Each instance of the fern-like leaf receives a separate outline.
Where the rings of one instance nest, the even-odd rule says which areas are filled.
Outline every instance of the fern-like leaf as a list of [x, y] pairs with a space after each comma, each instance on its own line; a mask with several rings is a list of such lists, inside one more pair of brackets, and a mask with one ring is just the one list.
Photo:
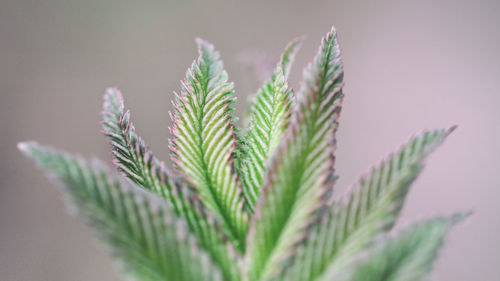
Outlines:
[[307, 225], [311, 223], [317, 211], [331, 192], [333, 175], [333, 155], [335, 144], [335, 135], [342, 97], [343, 71], [338, 43], [335, 31], [333, 27], [323, 40], [318, 54], [304, 73], [304, 80], [298, 96], [298, 104], [283, 143], [276, 151], [266, 178], [250, 229], [246, 262], [249, 280], [264, 280], [275, 275], [281, 262], [289, 256], [294, 244], [303, 239]]
[[46, 171], [48, 175], [59, 183], [71, 201], [70, 206], [75, 207], [80, 214], [87, 218], [92, 226], [97, 229], [99, 236], [111, 245], [113, 254], [121, 259], [124, 264], [124, 270], [144, 280], [159, 281], [170, 280], [174, 281], [222, 280], [218, 269], [204, 252], [199, 249], [196, 240], [189, 234], [184, 223], [171, 216], [170, 211], [160, 200], [155, 200], [154, 207], [150, 202], [154, 199], [152, 194], [147, 195], [136, 188], [124, 185], [116, 178], [112, 176], [104, 165], [96, 160], [91, 161], [78, 157], [59, 152], [39, 145], [35, 143], [20, 143], [19, 149]]
[[245, 142], [243, 146], [240, 158], [241, 168], [239, 171], [246, 201], [250, 211], [254, 210], [264, 178], [267, 163], [275, 149], [280, 144], [284, 132], [287, 127], [291, 114], [292, 98], [292, 91], [288, 86], [286, 81], [291, 65], [302, 41], [298, 39], [291, 42], [285, 50], [278, 64], [274, 73], [264, 85], [258, 90], [250, 117], [250, 124], [249, 129], [244, 138]]
[[328, 265], [333, 270], [342, 271], [348, 263], [369, 245], [375, 237], [391, 229], [402, 207], [407, 194], [412, 183], [421, 172], [425, 159], [435, 148], [441, 144], [453, 129], [427, 131], [413, 138], [396, 152], [390, 155], [378, 166], [373, 168], [370, 173], [360, 178], [343, 198], [334, 200], [331, 207], [324, 213], [319, 221], [311, 227], [306, 240], [301, 244], [297, 246], [297, 253], [286, 266], [286, 271], [281, 280], [305, 281], [313, 279], [321, 275]]
[[174, 124], [171, 130], [173, 136], [170, 147], [172, 154], [172, 158], [178, 168], [185, 176], [186, 180], [193, 185], [205, 204], [220, 215], [224, 222], [225, 228], [239, 250], [243, 250], [248, 221], [246, 214], [243, 209], [244, 203], [241, 192], [241, 187], [232, 166], [235, 143], [235, 136], [231, 114], [231, 105], [234, 101], [233, 84], [227, 82], [228, 78], [219, 55], [211, 44], [198, 38], [199, 57], [187, 72], [187, 78], [183, 81], [181, 93], [177, 96], [174, 104], [175, 112], [171, 114]]
[[[137, 135], [135, 128], [131, 120], [131, 115], [129, 110], [125, 111], [122, 93], [117, 88], [109, 88], [104, 96], [104, 100], [101, 125], [103, 132], [109, 140], [114, 162], [120, 171], [129, 179], [138, 185], [155, 192], [161, 196], [167, 198], [172, 197], [173, 184], [163, 162], [159, 161], [153, 154], [149, 147], [142, 138]], [[177, 202], [173, 201], [174, 205]]]
[[297, 54], [301, 47], [305, 37], [301, 36], [293, 40], [286, 46], [284, 51], [281, 55], [280, 60], [277, 66], [282, 68], [285, 79], [288, 79], [292, 65], [295, 59], [296, 54]]
[[130, 111], [124, 111], [123, 97], [120, 91], [114, 88], [109, 88], [104, 97], [102, 129], [110, 141], [114, 161], [119, 169], [128, 178], [142, 187], [155, 192], [170, 201], [176, 216], [185, 219], [190, 230], [198, 240], [204, 249], [220, 267], [225, 280], [239, 280], [239, 273], [237, 269], [232, 245], [225, 241], [219, 221], [212, 212], [206, 209], [195, 194], [187, 185], [173, 182], [163, 162], [159, 161], [142, 138], [137, 135], [135, 128], [130, 118]]
[[439, 217], [421, 222], [411, 226], [397, 234], [381, 239], [368, 251], [360, 255], [357, 260], [340, 272], [334, 270], [323, 275], [318, 281], [327, 281], [335, 279], [341, 281], [415, 281], [428, 280], [429, 274], [436, 259], [439, 251], [443, 244], [447, 234], [456, 223], [461, 221], [467, 216], [463, 214], [456, 214], [449, 217]]

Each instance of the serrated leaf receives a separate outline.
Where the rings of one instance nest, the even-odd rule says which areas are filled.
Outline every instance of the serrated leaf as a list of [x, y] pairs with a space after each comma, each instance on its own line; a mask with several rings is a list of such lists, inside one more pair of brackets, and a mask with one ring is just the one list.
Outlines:
[[178, 169], [185, 175], [185, 179], [193, 185], [206, 206], [216, 212], [223, 220], [226, 229], [237, 249], [243, 252], [247, 223], [247, 216], [243, 209], [244, 201], [242, 197], [240, 185], [232, 166], [235, 143], [235, 137], [231, 114], [232, 110], [230, 106], [234, 101], [233, 84], [228, 82], [228, 77], [223, 68], [219, 53], [215, 51], [213, 45], [203, 40], [197, 40], [199, 51], [199, 58], [194, 62], [186, 74], [187, 78], [183, 81], [181, 93], [177, 97], [174, 103], [175, 111], [171, 116], [174, 124], [171, 130], [173, 136], [170, 147], [173, 159]]
[[115, 88], [109, 88], [105, 93], [103, 106], [101, 127], [103, 132], [109, 140], [113, 157], [113, 161], [121, 172], [129, 179], [140, 186], [153, 191], [163, 197], [171, 199], [172, 194], [173, 184], [169, 174], [163, 162], [159, 161], [153, 154], [150, 148], [141, 137], [137, 135], [134, 124], [131, 121], [131, 115], [129, 110], [125, 111], [124, 106], [123, 97], [120, 91]]
[[235, 253], [231, 245], [227, 242], [218, 219], [214, 214], [205, 208], [191, 189], [186, 184], [175, 183], [162, 162], [156, 158], [151, 150], [142, 138], [137, 135], [135, 128], [130, 118], [130, 111], [124, 111], [123, 97], [119, 89], [109, 88], [104, 97], [102, 129], [110, 141], [114, 162], [126, 177], [145, 189], [151, 190], [166, 198], [172, 204], [175, 215], [185, 220], [190, 230], [198, 240], [201, 246], [220, 267], [225, 280], [240, 280], [235, 260]]
[[323, 40], [318, 54], [304, 73], [304, 80], [298, 96], [299, 102], [282, 145], [277, 149], [270, 166], [252, 222], [247, 246], [248, 250], [246, 261], [249, 280], [264, 280], [275, 275], [281, 262], [289, 256], [294, 244], [303, 239], [304, 232], [307, 226], [315, 216], [316, 211], [321, 208], [326, 197], [331, 193], [333, 173], [333, 155], [335, 144], [335, 138], [342, 94], [343, 78], [343, 71], [338, 43], [335, 31], [333, 27]]
[[453, 129], [441, 130], [426, 131], [413, 138], [396, 152], [390, 155], [376, 167], [372, 168], [370, 173], [362, 177], [350, 188], [350, 192], [339, 200], [335, 200], [330, 208], [324, 212], [320, 220], [310, 227], [308, 238], [295, 248], [297, 252], [285, 266], [286, 270], [280, 280], [290, 280], [301, 281], [313, 279], [321, 275], [328, 265], [334, 270], [341, 271], [353, 259], [371, 243], [376, 236], [391, 229], [402, 207], [407, 194], [412, 183], [421, 172], [425, 159], [435, 148], [441, 144]]
[[254, 210], [264, 179], [265, 172], [267, 164], [275, 149], [280, 143], [289, 121], [293, 99], [292, 91], [288, 86], [286, 80], [290, 68], [296, 54], [301, 44], [301, 40], [298, 39], [291, 42], [284, 51], [274, 73], [264, 85], [258, 90], [250, 117], [250, 125], [248, 130], [243, 138], [245, 142], [242, 146], [239, 159], [241, 167], [239, 171], [246, 201], [250, 211]]
[[296, 38], [289, 43], [285, 48], [284, 52], [281, 55], [280, 60], [278, 64], [278, 66], [280, 66], [283, 71], [283, 75], [285, 76], [285, 79], [288, 79], [289, 74], [296, 55], [300, 49], [304, 40], [304, 36], [303, 36]]
[[104, 165], [96, 159], [92, 161], [53, 150], [34, 143], [22, 143], [18, 146], [24, 154], [35, 162], [53, 179], [62, 187], [79, 214], [83, 215], [97, 231], [100, 237], [110, 245], [113, 254], [123, 262], [123, 270], [136, 276], [142, 280], [160, 281], [169, 280], [184, 280], [188, 281], [209, 280], [222, 280], [218, 269], [204, 252], [200, 250], [194, 238], [189, 234], [184, 223], [171, 216], [170, 211], [164, 204], [162, 200], [156, 200], [154, 207], [150, 202], [153, 197], [152, 193], [147, 195], [133, 186], [125, 186], [116, 178], [112, 176]]
[[379, 240], [374, 247], [370, 249], [349, 266], [343, 269], [342, 272], [335, 272], [328, 273], [323, 276], [317, 281], [328, 281], [334, 279], [340, 281], [416, 281], [427, 280], [440, 249], [443, 245], [446, 235], [455, 224], [463, 220], [467, 216], [462, 214], [458, 214], [448, 217], [439, 217], [421, 222], [405, 229], [396, 235], [389, 236]]

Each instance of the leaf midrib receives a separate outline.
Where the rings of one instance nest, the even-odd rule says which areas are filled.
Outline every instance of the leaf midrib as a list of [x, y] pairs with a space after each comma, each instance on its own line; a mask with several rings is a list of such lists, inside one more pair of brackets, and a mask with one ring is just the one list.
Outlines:
[[[301, 185], [300, 183], [303, 177], [304, 173], [304, 168], [306, 163], [307, 157], [311, 151], [311, 143], [312, 137], [308, 134], [307, 139], [307, 144], [303, 151], [302, 156], [300, 160], [300, 169], [301, 173], [297, 177], [296, 183], [297, 183], [293, 196], [293, 200], [292, 209], [286, 216], [286, 221], [280, 231], [275, 241], [274, 246], [270, 253], [267, 255], [264, 267], [260, 271], [257, 277], [257, 281], [261, 278], [262, 274], [266, 272], [269, 265], [269, 260], [273, 255], [284, 231], [289, 223], [290, 217], [295, 210], [296, 202], [297, 195]], [[321, 95], [323, 93], [326, 83], [325, 79], [328, 68], [328, 63], [330, 59], [332, 50], [333, 38], [327, 43], [329, 44], [326, 46], [327, 50], [328, 50], [324, 61], [327, 62], [323, 67], [322, 78], [320, 82], [320, 86], [317, 92]], [[321, 104], [321, 99], [319, 98], [314, 100], [314, 111], [312, 112], [310, 122], [314, 124], [312, 132], [316, 132], [316, 122], [318, 118], [319, 105]]]
[[[231, 231], [230, 235], [233, 241], [235, 240], [238, 241], [235, 246], [240, 252], [244, 252], [243, 243], [241, 243], [240, 238], [239, 232], [232, 223], [231, 219], [225, 211], [221, 204], [217, 195], [215, 192], [215, 187], [212, 181], [205, 158], [205, 151], [203, 148], [203, 132], [205, 112], [206, 100], [208, 93], [208, 85], [210, 81], [209, 74], [210, 76], [209, 65], [202, 68], [200, 64], [200, 69], [202, 73], [201, 77], [202, 77], [201, 83], [202, 89], [201, 97], [201, 101], [199, 104], [199, 109], [200, 115], [198, 121], [198, 129], [197, 133], [199, 139], [198, 148], [200, 152], [200, 158], [204, 176], [208, 186], [209, 191], [211, 195], [216, 206], [218, 212], [229, 227]], [[209, 77], [208, 79], [203, 79], [205, 77]]]
[[[271, 100], [272, 98], [272, 107], [270, 123], [271, 126], [269, 128], [267, 141], [266, 146], [267, 144], [266, 153], [266, 159], [268, 159], [271, 154], [272, 150], [271, 146], [272, 134], [275, 121], [277, 119], [276, 112], [277, 112], [276, 108], [279, 100], [276, 95], [277, 94], [277, 90], [275, 86], [276, 86], [275, 75], [273, 75], [273, 77], [272, 82], [273, 80], [272, 88], [275, 95], [272, 95]], [[279, 124], [276, 125], [279, 126]]]

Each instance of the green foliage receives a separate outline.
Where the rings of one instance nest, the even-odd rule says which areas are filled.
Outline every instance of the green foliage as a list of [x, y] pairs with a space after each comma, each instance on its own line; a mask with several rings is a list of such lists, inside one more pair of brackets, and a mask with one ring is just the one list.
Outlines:
[[333, 270], [340, 271], [373, 241], [376, 236], [388, 231], [392, 228], [401, 209], [410, 186], [423, 168], [423, 162], [426, 156], [442, 143], [451, 130], [436, 130], [434, 131], [427, 131], [413, 138], [396, 152], [390, 155], [377, 166], [371, 169], [370, 173], [360, 178], [343, 197], [332, 200], [328, 207], [320, 216], [317, 222], [310, 226], [305, 241], [296, 247], [297, 254], [293, 256], [287, 267], [282, 280], [310, 280], [321, 275], [327, 266]]
[[287, 135], [277, 152], [269, 168], [263, 188], [263, 196], [256, 210], [249, 235], [248, 244], [247, 266], [253, 270], [249, 272], [249, 280], [256, 280], [265, 279], [272, 275], [279, 268], [278, 264], [288, 256], [294, 245], [305, 233], [306, 226], [314, 217], [317, 210], [322, 207], [324, 198], [332, 190], [333, 163], [332, 159], [334, 147], [338, 115], [340, 108], [339, 104], [342, 94], [341, 90], [343, 74], [338, 45], [333, 29], [324, 39], [317, 55], [304, 74], [304, 81], [299, 96], [299, 103]]
[[222, 227], [219, 220], [215, 219], [216, 214], [207, 211], [191, 187], [185, 184], [174, 183], [169, 175], [164, 163], [158, 160], [145, 142], [136, 134], [134, 126], [130, 119], [130, 111], [124, 111], [124, 104], [121, 92], [111, 87], [106, 93], [104, 99], [102, 128], [104, 133], [109, 139], [114, 161], [120, 171], [129, 179], [140, 187], [151, 190], [160, 196], [166, 198], [171, 204], [173, 213], [185, 220], [189, 228], [202, 246], [219, 266], [226, 280], [239, 280], [239, 276], [232, 252], [232, 245], [226, 241], [226, 236], [221, 233]]
[[232, 158], [236, 140], [231, 113], [231, 105], [234, 101], [233, 84], [227, 82], [228, 76], [224, 69], [219, 53], [215, 51], [213, 45], [198, 38], [199, 57], [188, 70], [182, 84], [181, 94], [177, 95], [174, 104], [175, 112], [171, 114], [174, 125], [171, 130], [172, 138], [170, 147], [173, 159], [179, 171], [185, 175], [185, 179], [191, 183], [208, 208], [212, 209], [221, 217], [229, 235], [233, 238], [238, 248], [243, 247], [247, 225], [247, 216], [243, 209], [244, 202], [241, 196], [241, 188], [236, 174], [232, 168]]
[[412, 281], [425, 280], [430, 271], [447, 234], [453, 225], [463, 220], [467, 215], [461, 214], [456, 214], [449, 217], [439, 217], [421, 222], [405, 229], [396, 235], [388, 236], [383, 237], [375, 242], [375, 246], [359, 257], [359, 260], [342, 269], [342, 273], [338, 269], [333, 271], [333, 275], [330, 271], [318, 280], [325, 281], [330, 280], [334, 277], [340, 281], [361, 281], [365, 280], [378, 281]]
[[239, 159], [241, 167], [239, 173], [241, 180], [246, 201], [250, 211], [254, 210], [264, 178], [266, 170], [266, 165], [275, 149], [279, 145], [284, 132], [286, 129], [291, 116], [292, 96], [292, 91], [288, 86], [286, 80], [288, 76], [290, 67], [301, 44], [301, 40], [298, 39], [291, 42], [284, 51], [274, 73], [264, 85], [258, 90], [250, 117], [250, 127], [243, 139], [246, 143], [242, 147]]
[[208, 257], [198, 248], [196, 240], [187, 230], [184, 222], [172, 216], [164, 202], [155, 198], [150, 198], [135, 187], [123, 184], [106, 169], [104, 165], [97, 160], [89, 160], [59, 152], [35, 143], [21, 143], [18, 148], [31, 158], [55, 180], [62, 186], [72, 203], [78, 210], [99, 232], [100, 236], [111, 245], [114, 254], [124, 261], [124, 269], [131, 272], [145, 280], [184, 280], [188, 281], [209, 280], [221, 280], [218, 268], [214, 266]]
[[210, 43], [197, 39], [199, 55], [188, 70], [174, 101], [172, 136], [169, 144], [175, 171], [170, 172], [137, 133], [131, 119], [130, 111], [125, 110], [122, 94], [116, 89], [108, 89], [104, 99], [102, 129], [109, 141], [115, 166], [129, 182], [122, 182], [100, 162], [71, 155], [30, 142], [19, 144], [20, 150], [56, 181], [70, 200], [68, 205], [88, 220], [123, 265], [123, 270], [141, 280], [260, 280], [327, 281], [426, 280], [447, 234], [453, 225], [465, 218], [462, 214], [425, 220], [398, 232], [393, 229], [411, 185], [422, 171], [427, 156], [439, 146], [454, 129], [429, 130], [417, 135], [360, 178], [344, 195], [334, 195], [336, 134], [343, 96], [343, 66], [336, 32], [333, 28], [322, 40], [318, 53], [306, 69], [296, 99], [287, 81], [291, 65], [303, 39], [296, 39], [286, 47], [272, 75], [256, 93], [250, 116], [249, 127], [241, 131], [235, 127], [233, 115], [234, 91], [219, 55]]

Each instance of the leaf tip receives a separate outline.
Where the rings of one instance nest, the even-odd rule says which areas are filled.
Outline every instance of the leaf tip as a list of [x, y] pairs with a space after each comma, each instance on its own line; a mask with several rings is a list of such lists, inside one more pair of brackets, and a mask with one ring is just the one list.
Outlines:
[[469, 211], [461, 212], [457, 213], [450, 216], [449, 219], [450, 223], [452, 226], [465, 221], [471, 216], [475, 213], [474, 212], [473, 210], [467, 210]]
[[25, 154], [28, 152], [29, 148], [29, 146], [33, 145], [33, 142], [29, 141], [25, 142], [21, 142], [17, 143], [17, 146], [18, 150]]
[[123, 111], [124, 105], [124, 100], [122, 92], [116, 87], [108, 87], [105, 92], [104, 97], [104, 101], [102, 115], [104, 116], [115, 111], [116, 108], [119, 111]]
[[304, 34], [301, 35], [296, 37], [291, 41], [288, 44], [285, 49], [288, 49], [293, 48], [293, 50], [295, 53], [299, 50], [306, 39], [308, 37]]
[[106, 88], [105, 95], [106, 98], [113, 96], [117, 97], [121, 99], [123, 99], [122, 93], [121, 92], [118, 88], [113, 86], [114, 87], [110, 87]]
[[24, 142], [20, 142], [16, 145], [18, 149], [18, 150], [26, 156], [30, 156], [31, 153], [32, 155], [32, 150], [37, 147], [41, 147], [40, 146], [36, 141], [22, 141]]
[[331, 35], [336, 35], [337, 31], [336, 27], [333, 25], [332, 26], [329, 33]]
[[213, 50], [215, 49], [214, 45], [210, 43], [210, 42], [199, 37], [197, 37], [196, 36], [195, 41], [198, 47], [200, 53], [205, 49]]

